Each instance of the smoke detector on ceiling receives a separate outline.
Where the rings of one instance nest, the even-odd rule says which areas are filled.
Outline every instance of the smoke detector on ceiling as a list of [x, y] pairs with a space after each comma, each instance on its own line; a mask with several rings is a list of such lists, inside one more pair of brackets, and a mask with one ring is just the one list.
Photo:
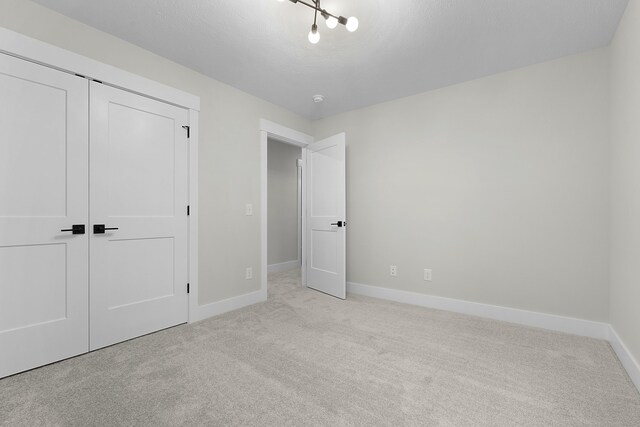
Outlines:
[[324, 101], [325, 97], [322, 95], [314, 95], [313, 97], [313, 101], [316, 103], [320, 103]]

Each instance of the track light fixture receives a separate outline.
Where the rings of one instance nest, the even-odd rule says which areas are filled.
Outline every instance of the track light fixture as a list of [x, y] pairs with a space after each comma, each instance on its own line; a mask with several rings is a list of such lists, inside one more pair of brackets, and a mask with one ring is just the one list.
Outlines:
[[[349, 32], [353, 32], [357, 30], [359, 25], [359, 20], [355, 17], [346, 18], [342, 16], [337, 16], [330, 13], [321, 7], [321, 0], [308, 0], [312, 3], [302, 0], [288, 0], [294, 4], [298, 3], [308, 7], [314, 10], [314, 20], [308, 36], [309, 41], [314, 44], [318, 43], [320, 39], [320, 33], [318, 32], [317, 19], [319, 13], [325, 20], [327, 26], [330, 30], [336, 28], [339, 24], [344, 25]], [[280, 2], [284, 2], [286, 0], [277, 0]]]

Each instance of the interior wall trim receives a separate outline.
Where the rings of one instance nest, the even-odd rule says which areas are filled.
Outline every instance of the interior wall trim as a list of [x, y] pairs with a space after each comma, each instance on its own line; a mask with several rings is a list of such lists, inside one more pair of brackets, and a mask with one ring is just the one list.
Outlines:
[[260, 290], [237, 296], [223, 300], [203, 305], [199, 305], [190, 319], [190, 323], [200, 321], [205, 319], [232, 311], [248, 306], [266, 301], [266, 295]]
[[292, 260], [285, 262], [268, 265], [268, 273], [274, 273], [286, 271], [298, 268], [300, 268], [301, 264], [300, 260]]
[[347, 282], [347, 289], [348, 293], [356, 294], [381, 299], [470, 315], [513, 323], [528, 326], [604, 340], [609, 340], [609, 325], [605, 323], [556, 315], [511, 308], [430, 295], [356, 283]]
[[640, 365], [626, 346], [611, 324], [609, 327], [609, 342], [621, 363], [627, 372], [631, 380], [640, 393]]
[[260, 119], [260, 130], [268, 133], [268, 136], [279, 141], [304, 148], [306, 146], [314, 142], [314, 138], [311, 136], [306, 134], [279, 124], [265, 119]]

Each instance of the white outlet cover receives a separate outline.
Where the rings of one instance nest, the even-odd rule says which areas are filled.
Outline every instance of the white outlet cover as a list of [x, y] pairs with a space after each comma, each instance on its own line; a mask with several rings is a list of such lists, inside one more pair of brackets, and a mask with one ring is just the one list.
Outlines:
[[424, 269], [424, 280], [427, 281], [432, 281], [432, 270], [430, 269]]
[[392, 265], [391, 267], [390, 265], [390, 275], [396, 277], [397, 275], [397, 266]]
[[249, 280], [253, 278], [253, 276], [252, 267], [248, 267], [247, 269], [246, 267], [246, 279]]

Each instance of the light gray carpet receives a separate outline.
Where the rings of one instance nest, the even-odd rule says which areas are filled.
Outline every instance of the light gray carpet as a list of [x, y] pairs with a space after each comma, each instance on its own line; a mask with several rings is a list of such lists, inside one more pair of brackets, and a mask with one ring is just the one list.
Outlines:
[[338, 426], [346, 425], [541, 426], [640, 426], [640, 397], [606, 342], [356, 296], [343, 301], [300, 287], [297, 271], [270, 276], [270, 301], [192, 325], [177, 327], [0, 381], [0, 425], [265, 425], [284, 426], [315, 425]]

